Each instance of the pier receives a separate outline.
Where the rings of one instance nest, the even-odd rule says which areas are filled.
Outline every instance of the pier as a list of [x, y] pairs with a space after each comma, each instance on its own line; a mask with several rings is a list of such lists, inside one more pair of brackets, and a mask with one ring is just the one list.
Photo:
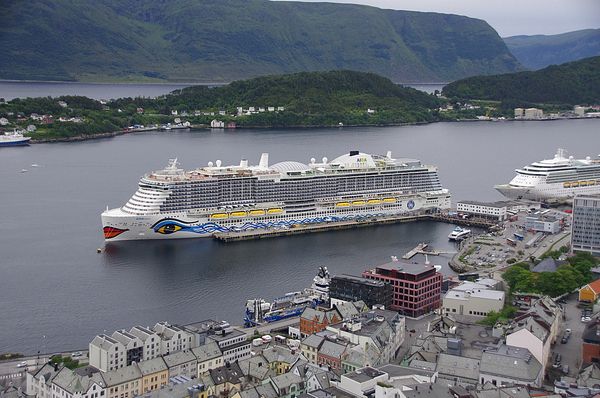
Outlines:
[[[440, 214], [413, 214], [408, 215], [373, 218], [359, 220], [336, 222], [330, 222], [318, 224], [299, 224], [286, 229], [275, 229], [275, 228], [235, 232], [218, 232], [213, 234], [213, 238], [223, 242], [231, 242], [248, 240], [263, 239], [304, 234], [373, 226], [384, 224], [390, 224], [420, 221], [433, 221], [444, 222], [458, 225], [480, 227], [478, 228], [490, 229], [496, 226], [496, 223], [486, 220], [474, 219], [463, 219], [455, 217], [451, 217]], [[427, 252], [427, 254], [437, 255], [442, 253]], [[420, 253], [417, 252], [410, 257]]]
[[402, 256], [402, 258], [406, 260], [410, 259], [416, 255], [423, 252], [428, 246], [428, 244], [424, 243], [419, 243], [417, 246], [407, 253]]

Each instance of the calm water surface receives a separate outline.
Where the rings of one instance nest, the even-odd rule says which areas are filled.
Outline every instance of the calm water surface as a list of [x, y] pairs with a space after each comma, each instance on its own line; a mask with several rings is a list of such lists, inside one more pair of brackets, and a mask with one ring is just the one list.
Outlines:
[[[453, 250], [446, 237], [453, 226], [434, 223], [420, 223], [385, 226], [269, 240], [223, 244], [208, 239], [161, 242], [132, 242], [108, 246], [102, 254], [95, 253], [103, 244], [99, 214], [104, 208], [122, 206], [135, 190], [139, 177], [146, 172], [164, 166], [169, 158], [178, 157], [183, 167], [192, 168], [220, 159], [225, 163], [238, 163], [243, 156], [256, 164], [261, 152], [270, 152], [271, 163], [287, 159], [308, 162], [309, 158], [333, 157], [350, 150], [383, 153], [391, 149], [394, 155], [415, 157], [439, 166], [442, 184], [451, 190], [455, 199], [497, 200], [501, 198], [492, 188], [493, 184], [510, 181], [516, 167], [553, 155], [557, 147], [563, 147], [576, 156], [597, 155], [600, 151], [600, 121], [589, 120], [547, 122], [445, 123], [407, 127], [299, 130], [259, 130], [168, 132], [144, 133], [78, 143], [43, 144], [22, 148], [1, 148], [0, 153], [0, 307], [0, 352], [11, 351], [31, 352], [85, 347], [95, 334], [139, 324], [150, 325], [160, 320], [184, 323], [209, 318], [226, 319], [235, 324], [241, 322], [245, 299], [255, 297], [270, 298], [309, 285], [319, 265], [328, 266], [333, 274], [346, 273], [357, 274], [368, 268], [388, 261], [390, 255], [401, 255], [423, 240], [438, 249]], [[432, 258], [433, 262], [447, 264], [447, 258]]]
[[[157, 84], [149, 83], [145, 84], [133, 83], [129, 84], [119, 83], [91, 83], [69, 82], [40, 82], [18, 81], [0, 81], [0, 97], [8, 101], [15, 98], [38, 97], [42, 97], [49, 96], [56, 97], [64, 95], [80, 95], [96, 99], [113, 99], [127, 97], [154, 97], [168, 93], [172, 91], [194, 85], [199, 83], [171, 83]], [[431, 83], [425, 83], [421, 84], [405, 84], [405, 86], [412, 87], [430, 93], [443, 88], [443, 84]], [[220, 85], [219, 83], [206, 83], [205, 85], [211, 86]]]

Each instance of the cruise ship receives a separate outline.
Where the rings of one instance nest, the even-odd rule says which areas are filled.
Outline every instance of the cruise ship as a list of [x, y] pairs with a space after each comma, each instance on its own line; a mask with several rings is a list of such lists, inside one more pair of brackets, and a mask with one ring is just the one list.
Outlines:
[[389, 151], [384, 155], [373, 155], [353, 150], [330, 161], [326, 157], [319, 162], [312, 158], [308, 164], [287, 160], [269, 166], [269, 155], [263, 152], [258, 165], [252, 166], [243, 158], [238, 165], [224, 166], [220, 160], [208, 162], [208, 166], [189, 171], [179, 168], [177, 159], [172, 159], [166, 168], [147, 174], [140, 179], [138, 189], [123, 207], [104, 211], [101, 216], [105, 239], [110, 241], [207, 237], [220, 232], [235, 232], [273, 228], [292, 228], [298, 225], [370, 219], [413, 213], [419, 211], [433, 211], [450, 208], [450, 192], [440, 184], [437, 167], [422, 164], [419, 160], [402, 158], [395, 159]]
[[542, 160], [516, 170], [517, 175], [508, 184], [498, 185], [494, 188], [507, 197], [513, 199], [545, 200], [554, 199], [568, 199], [580, 194], [600, 194], [600, 155], [594, 159], [588, 156], [584, 159], [575, 159], [571, 156], [567, 156], [565, 150], [559, 148], [553, 159]]
[[18, 132], [7, 132], [0, 136], [0, 147], [7, 146], [24, 146], [29, 144], [31, 137], [25, 137], [22, 133]]

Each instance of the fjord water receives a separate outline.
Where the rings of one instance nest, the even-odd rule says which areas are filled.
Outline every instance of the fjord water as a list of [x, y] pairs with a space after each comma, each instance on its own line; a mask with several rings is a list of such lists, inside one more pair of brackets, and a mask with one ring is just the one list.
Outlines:
[[[287, 159], [308, 162], [311, 157], [331, 159], [349, 150], [382, 153], [390, 149], [395, 156], [413, 157], [439, 166], [442, 184], [451, 190], [454, 199], [501, 200], [491, 186], [511, 180], [515, 168], [553, 155], [559, 146], [576, 156], [596, 156], [600, 151], [599, 120], [567, 120], [548, 122], [488, 122], [442, 123], [407, 127], [282, 130], [208, 130], [142, 133], [76, 143], [39, 144], [21, 148], [0, 149], [0, 351], [34, 352], [84, 348], [95, 334], [139, 324], [150, 325], [160, 320], [183, 323], [218, 317], [240, 325], [246, 298], [269, 298], [310, 285], [318, 266], [326, 265], [333, 274], [356, 273], [388, 261], [391, 255], [400, 255], [424, 240], [439, 250], [453, 250], [446, 238], [453, 226], [428, 222], [393, 225], [259, 241], [224, 244], [209, 239], [195, 240], [127, 242], [109, 245], [101, 255], [95, 252], [103, 243], [99, 213], [105, 208], [122, 206], [132, 194], [142, 173], [163, 167], [169, 158], [178, 157], [183, 168], [195, 168], [220, 158], [225, 164], [238, 163], [241, 157], [257, 163], [261, 152], [270, 152], [270, 163]], [[447, 264], [447, 258], [431, 258], [433, 263]]]

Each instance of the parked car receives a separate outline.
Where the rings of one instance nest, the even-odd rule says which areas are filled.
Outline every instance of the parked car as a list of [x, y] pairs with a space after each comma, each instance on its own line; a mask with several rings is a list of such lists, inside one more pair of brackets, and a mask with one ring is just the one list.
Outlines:
[[559, 368], [561, 365], [561, 360], [562, 358], [560, 353], [556, 353], [555, 355], [553, 364], [553, 368]]
[[564, 365], [562, 368], [562, 372], [565, 374], [568, 374], [569, 372], [569, 367], [568, 365]]
[[79, 352], [73, 352], [71, 355], [72, 358], [75, 358], [83, 356], [82, 352], [78, 351]]
[[561, 342], [561, 344], [565, 344], [567, 343], [569, 339], [569, 335], [566, 335], [566, 334], [562, 337]]
[[17, 368], [20, 368], [27, 367], [27, 362], [25, 361], [20, 362], [18, 365], [17, 363]]

